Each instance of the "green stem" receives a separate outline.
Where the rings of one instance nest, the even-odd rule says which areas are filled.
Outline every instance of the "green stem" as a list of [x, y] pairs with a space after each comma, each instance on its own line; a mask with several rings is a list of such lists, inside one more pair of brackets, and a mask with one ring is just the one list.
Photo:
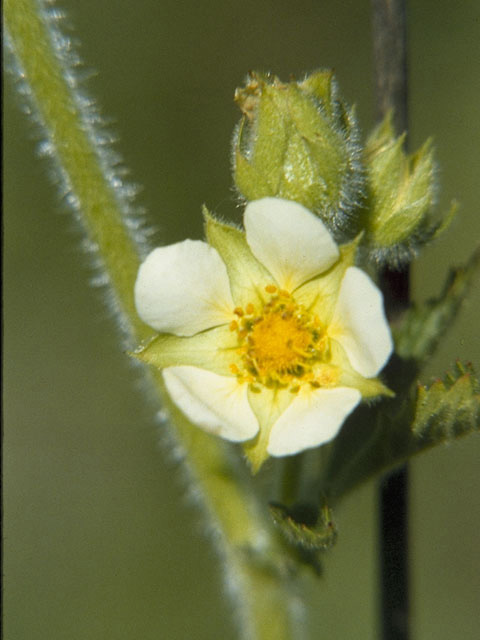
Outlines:
[[[149, 335], [152, 331], [142, 323], [136, 314], [133, 296], [134, 285], [142, 251], [142, 238], [136, 238], [129, 230], [130, 211], [129, 194], [117, 175], [108, 151], [101, 147], [98, 130], [94, 124], [92, 108], [79, 93], [73, 67], [67, 53], [62, 51], [55, 22], [42, 3], [34, 0], [4, 0], [4, 16], [8, 44], [14, 55], [19, 71], [19, 78], [30, 97], [35, 117], [43, 128], [64, 189], [70, 202], [85, 226], [89, 240], [95, 246], [108, 278], [122, 325], [126, 327], [130, 344], [135, 344]], [[161, 402], [170, 412], [175, 433], [184, 451], [195, 483], [216, 529], [234, 605], [237, 611], [241, 637], [261, 640], [287, 640], [293, 637], [288, 573], [281, 545], [267, 517], [254, 498], [250, 480], [241, 476], [227, 460], [223, 443], [190, 424], [169, 402], [163, 390], [161, 377], [158, 373], [151, 377]]]
[[45, 130], [59, 170], [64, 189], [69, 192], [70, 200], [86, 227], [89, 238], [94, 242], [110, 280], [112, 290], [123, 315], [130, 321], [130, 329], [135, 339], [147, 336], [147, 327], [143, 325], [135, 312], [133, 296], [133, 287], [139, 262], [139, 252], [126, 227], [123, 213], [128, 206], [126, 198], [119, 198], [105, 174], [106, 169], [114, 170], [112, 166], [108, 167], [107, 153], [101, 150], [91, 121], [92, 116], [81, 97], [66, 80], [70, 77], [70, 84], [76, 84], [72, 69], [65, 69], [65, 62], [52, 42], [52, 33], [45, 19], [45, 10], [33, 0], [5, 0], [4, 11], [6, 30], [32, 101], [36, 116]]

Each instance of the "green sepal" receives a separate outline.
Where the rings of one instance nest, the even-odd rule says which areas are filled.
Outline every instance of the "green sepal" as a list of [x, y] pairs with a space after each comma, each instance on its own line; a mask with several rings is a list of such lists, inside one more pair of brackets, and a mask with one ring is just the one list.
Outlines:
[[402, 358], [423, 361], [433, 353], [439, 342], [452, 323], [469, 291], [472, 283], [480, 270], [480, 249], [478, 249], [464, 266], [451, 270], [440, 296], [421, 305], [415, 305], [406, 312], [400, 325], [394, 327], [394, 336], [397, 352]]
[[338, 386], [342, 386], [354, 388], [360, 391], [363, 400], [368, 401], [378, 398], [383, 397], [393, 398], [396, 394], [384, 384], [380, 378], [365, 378], [353, 369], [348, 358], [340, 344], [332, 339], [330, 348], [332, 353], [331, 360], [332, 364], [339, 367], [341, 373], [338, 382]]
[[318, 276], [301, 285], [294, 293], [295, 299], [299, 304], [303, 304], [307, 309], [318, 316], [325, 325], [329, 324], [333, 315], [337, 301], [341, 282], [347, 269], [354, 265], [359, 245], [363, 234], [359, 234], [354, 240], [339, 247], [340, 257], [329, 269]]
[[221, 326], [187, 337], [180, 337], [169, 334], [160, 334], [129, 354], [134, 357], [159, 369], [167, 367], [185, 365], [196, 366], [221, 375], [232, 375], [229, 365], [238, 363], [239, 357], [236, 352], [238, 345], [238, 341], [236, 333], [229, 330], [229, 326]]
[[254, 200], [267, 196], [280, 197], [298, 202], [321, 217], [333, 233], [344, 232], [351, 238], [357, 231], [353, 214], [362, 198], [364, 177], [354, 111], [346, 107], [339, 97], [332, 71], [318, 71], [300, 82], [283, 83], [274, 76], [251, 73], [245, 87], [236, 91], [235, 98], [244, 115], [237, 129], [234, 144], [234, 177], [237, 188], [246, 200]]
[[206, 237], [209, 244], [217, 250], [226, 266], [230, 283], [230, 287], [235, 306], [243, 307], [250, 303], [262, 304], [265, 300], [265, 286], [274, 283], [275, 279], [263, 265], [253, 255], [246, 241], [245, 232], [230, 225], [219, 222], [209, 212], [205, 206], [203, 212], [205, 220], [205, 227]]
[[[288, 125], [285, 121], [285, 116], [282, 112], [282, 104], [278, 104], [274, 89], [265, 82], [262, 87], [261, 96], [256, 113], [255, 134], [256, 139], [254, 151], [254, 159], [253, 166], [266, 180], [272, 191], [270, 195], [277, 195], [281, 176], [279, 167], [283, 165], [283, 161], [288, 145], [287, 129]], [[253, 184], [249, 191], [255, 190]], [[248, 127], [247, 121], [244, 128]], [[252, 135], [249, 131], [248, 135]]]
[[322, 105], [327, 117], [333, 117], [338, 116], [337, 110], [340, 108], [340, 104], [337, 100], [337, 86], [335, 80], [333, 70], [322, 70], [311, 74], [302, 81], [301, 85], [305, 92], [309, 93]]
[[368, 179], [368, 194], [366, 220], [366, 241], [376, 262], [397, 265], [410, 260], [417, 248], [429, 241], [438, 232], [442, 224], [434, 221], [432, 214], [436, 191], [434, 162], [432, 141], [428, 140], [417, 152], [409, 155], [404, 152], [405, 133], [396, 138], [393, 128], [391, 111], [373, 132], [366, 143], [365, 156]]
[[314, 551], [327, 550], [335, 544], [337, 537], [337, 529], [334, 522], [331, 509], [325, 504], [320, 510], [310, 505], [295, 505], [289, 507], [276, 503], [270, 503], [270, 512], [275, 523], [279, 528], [289, 543], [306, 551]]
[[256, 474], [269, 457], [267, 450], [271, 429], [276, 421], [294, 399], [294, 394], [290, 393], [288, 389], [270, 388], [263, 386], [253, 384], [249, 386], [248, 399], [251, 407], [259, 423], [260, 428], [257, 436], [253, 439], [243, 444], [243, 449], [246, 457], [250, 465], [252, 473]]
[[237, 189], [242, 193], [246, 200], [251, 200], [260, 199], [266, 197], [273, 197], [275, 194], [275, 189], [270, 186], [265, 176], [247, 160], [238, 149], [235, 152], [236, 182]]

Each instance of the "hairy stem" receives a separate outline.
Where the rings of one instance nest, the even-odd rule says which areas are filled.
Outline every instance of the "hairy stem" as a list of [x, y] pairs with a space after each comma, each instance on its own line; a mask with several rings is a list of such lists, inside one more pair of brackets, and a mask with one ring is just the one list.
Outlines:
[[[105, 134], [94, 107], [79, 89], [71, 44], [58, 29], [58, 13], [53, 7], [36, 0], [4, 0], [4, 14], [7, 44], [12, 53], [19, 88], [29, 99], [31, 110], [45, 137], [44, 146], [54, 162], [62, 193], [83, 224], [108, 280], [120, 321], [130, 346], [152, 333], [136, 315], [133, 295], [134, 284], [141, 257], [147, 246], [135, 214], [132, 189], [122, 181], [113, 152], [104, 141]], [[241, 637], [259, 640], [289, 640], [292, 636], [289, 578], [282, 548], [268, 520], [254, 498], [250, 481], [228, 461], [223, 443], [194, 427], [170, 405], [164, 392], [160, 375], [155, 373], [150, 379], [160, 400], [170, 413], [174, 432], [187, 461], [193, 482], [211, 520], [220, 553], [224, 561], [227, 582], [237, 616]]]

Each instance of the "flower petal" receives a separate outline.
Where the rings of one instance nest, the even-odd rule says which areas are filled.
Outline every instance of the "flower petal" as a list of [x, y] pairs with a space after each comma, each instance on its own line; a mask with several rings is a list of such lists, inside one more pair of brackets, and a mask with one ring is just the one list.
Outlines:
[[300, 391], [293, 401], [279, 418], [273, 426], [267, 450], [270, 455], [277, 456], [292, 455], [309, 448], [318, 446], [331, 440], [338, 432], [346, 418], [362, 399], [359, 390], [345, 387], [337, 387], [330, 389], [321, 389]]
[[250, 407], [247, 397], [247, 384], [240, 384], [235, 377], [222, 376], [196, 367], [189, 366], [167, 367], [163, 372], [163, 375], [167, 389], [173, 401], [190, 420], [208, 432], [222, 437], [230, 441], [239, 442], [251, 439], [255, 436], [259, 428], [258, 422]]
[[150, 253], [140, 267], [135, 286], [135, 302], [140, 318], [156, 330], [181, 336], [189, 336], [211, 327], [227, 323], [231, 320], [234, 306], [230, 290], [226, 268], [217, 251], [202, 241], [185, 240], [185, 241], [156, 249]]
[[339, 258], [339, 252], [336, 244], [322, 221], [304, 207], [298, 203], [278, 198], [264, 198], [249, 203], [246, 208], [244, 218], [247, 241], [254, 255], [274, 276], [281, 288], [291, 291], [314, 276], [328, 269]]
[[382, 293], [366, 273], [355, 267], [350, 267], [346, 272], [342, 281], [333, 319], [329, 332], [330, 336], [339, 342], [345, 350], [354, 369], [362, 375], [368, 378], [377, 375], [389, 358], [393, 349], [393, 343], [389, 326], [385, 316]]

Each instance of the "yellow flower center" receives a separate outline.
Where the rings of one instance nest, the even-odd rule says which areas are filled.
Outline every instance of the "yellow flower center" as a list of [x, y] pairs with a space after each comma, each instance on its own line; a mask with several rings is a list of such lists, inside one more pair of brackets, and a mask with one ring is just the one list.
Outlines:
[[245, 309], [237, 307], [234, 311], [239, 321], [233, 321], [230, 326], [232, 331], [237, 331], [239, 342], [238, 352], [241, 357], [242, 367], [232, 365], [231, 370], [243, 381], [271, 386], [278, 385], [284, 387], [289, 386], [292, 392], [297, 392], [301, 383], [308, 382], [315, 386], [320, 386], [313, 371], [314, 365], [326, 360], [328, 344], [325, 332], [316, 316], [297, 303], [288, 292], [279, 290], [272, 284], [265, 288], [270, 297], [259, 311], [253, 304], [248, 304]]
[[282, 372], [291, 371], [301, 366], [305, 358], [309, 355], [307, 350], [310, 345], [312, 337], [308, 329], [304, 327], [302, 321], [289, 311], [280, 312], [274, 311], [265, 314], [253, 327], [247, 339], [249, 344], [248, 357], [256, 366], [260, 374], [265, 374], [271, 371]]

